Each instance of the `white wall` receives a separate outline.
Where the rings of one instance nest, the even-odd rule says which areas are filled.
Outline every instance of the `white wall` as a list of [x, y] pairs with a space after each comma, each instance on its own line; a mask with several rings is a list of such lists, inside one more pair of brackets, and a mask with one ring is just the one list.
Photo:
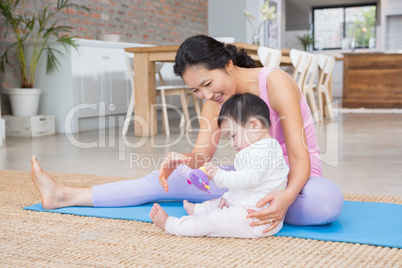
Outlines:
[[[260, 19], [260, 15], [259, 8], [262, 4], [264, 0], [250, 0], [246, 1], [246, 8], [245, 8], [250, 14], [256, 18], [256, 20], [252, 22], [256, 30], [258, 31], [258, 28]], [[253, 36], [254, 34], [253, 29], [247, 19], [245, 19], [246, 27], [246, 43], [250, 43], [249, 44], [253, 43]], [[245, 17], [244, 15], [243, 13], [243, 17]]]
[[402, 15], [390, 15], [392, 16], [387, 16], [386, 26], [385, 47], [386, 50], [401, 50], [402, 48]]
[[[264, 2], [264, 0], [209, 0], [208, 21], [209, 36], [216, 37], [234, 37], [236, 42], [252, 43], [253, 30], [246, 18], [243, 11], [246, 10], [257, 19], [253, 23], [254, 27], [258, 27], [261, 16], [260, 9]], [[279, 43], [281, 47], [284, 34], [284, 28], [285, 18], [284, 14], [285, 10], [285, 0], [271, 0], [272, 2], [276, 2], [278, 6], [277, 15], [280, 22]]]
[[402, 49], [402, 46], [398, 47], [402, 44], [402, 33], [401, 29], [397, 26], [402, 24], [402, 0], [381, 0], [381, 11], [380, 9], [381, 14], [380, 37], [380, 41], [379, 48], [382, 50], [392, 49], [390, 50]]
[[208, 22], [209, 36], [216, 37], [234, 37], [236, 42], [246, 42], [246, 31], [247, 33], [246, 24], [246, 20], [243, 13], [243, 10], [246, 9], [246, 0], [208, 0]]

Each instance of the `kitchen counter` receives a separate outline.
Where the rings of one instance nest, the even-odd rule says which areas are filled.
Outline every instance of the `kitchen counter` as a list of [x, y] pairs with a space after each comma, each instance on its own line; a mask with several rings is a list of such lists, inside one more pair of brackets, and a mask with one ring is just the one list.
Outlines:
[[395, 52], [381, 52], [359, 53], [345, 53], [343, 59], [343, 96], [342, 107], [349, 108], [402, 108], [402, 54], [399, 50]]

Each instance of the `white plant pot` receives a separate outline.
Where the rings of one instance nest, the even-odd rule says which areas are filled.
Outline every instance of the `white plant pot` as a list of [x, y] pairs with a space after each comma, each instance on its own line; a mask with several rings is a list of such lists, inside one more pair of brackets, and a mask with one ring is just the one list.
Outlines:
[[41, 90], [36, 88], [15, 88], [7, 90], [7, 93], [10, 98], [11, 107], [13, 115], [18, 116], [33, 116], [38, 114], [39, 109], [39, 105]]

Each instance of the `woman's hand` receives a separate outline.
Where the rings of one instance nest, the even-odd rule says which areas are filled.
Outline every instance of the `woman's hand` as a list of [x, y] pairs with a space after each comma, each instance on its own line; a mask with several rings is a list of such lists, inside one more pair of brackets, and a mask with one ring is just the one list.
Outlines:
[[167, 180], [171, 174], [176, 168], [178, 165], [183, 164], [188, 165], [191, 160], [191, 157], [188, 157], [182, 154], [175, 152], [169, 152], [165, 158], [163, 159], [161, 164], [159, 168], [159, 181], [162, 187], [164, 188], [165, 192], [168, 192], [168, 185]]
[[263, 233], [269, 232], [275, 228], [284, 218], [289, 207], [293, 202], [296, 197], [285, 190], [282, 191], [274, 191], [270, 193], [262, 199], [257, 203], [257, 207], [262, 207], [268, 203], [270, 203], [269, 207], [257, 212], [253, 210], [249, 209], [247, 210], [249, 214], [248, 214], [247, 218], [258, 218], [259, 221], [254, 222], [249, 226], [257, 226], [272, 223], [271, 226], [264, 230]]
[[205, 168], [207, 176], [212, 179], [214, 178], [218, 170], [218, 167], [211, 163], [212, 162], [208, 162], [203, 165]]

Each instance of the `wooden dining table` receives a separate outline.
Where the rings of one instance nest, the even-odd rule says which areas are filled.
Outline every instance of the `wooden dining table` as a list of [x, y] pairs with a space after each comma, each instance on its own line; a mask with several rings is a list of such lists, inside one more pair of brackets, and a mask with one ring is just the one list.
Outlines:
[[[156, 101], [156, 90], [155, 67], [155, 62], [174, 62], [179, 45], [170, 45], [168, 46], [140, 47], [125, 48], [125, 52], [134, 53], [134, 70], [135, 74], [134, 85], [134, 98], [135, 102], [134, 111], [134, 136], [152, 136], [157, 134]], [[247, 44], [243, 43], [232, 43], [239, 49], [245, 49], [250, 57], [255, 60], [258, 66], [262, 66], [257, 55], [258, 45]], [[289, 54], [290, 50], [288, 49], [281, 49], [282, 51], [281, 66], [287, 66], [291, 65]]]

